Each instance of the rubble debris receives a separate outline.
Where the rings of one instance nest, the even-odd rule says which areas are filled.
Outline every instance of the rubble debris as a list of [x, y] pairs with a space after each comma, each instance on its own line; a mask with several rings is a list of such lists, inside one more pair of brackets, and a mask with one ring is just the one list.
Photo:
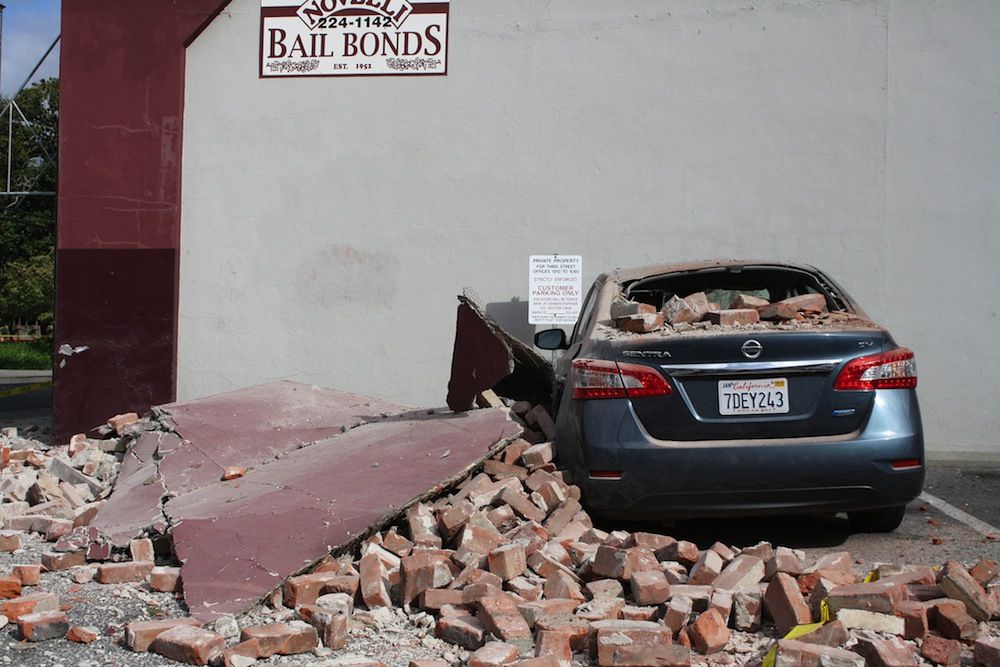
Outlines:
[[470, 410], [480, 392], [490, 389], [500, 396], [516, 401], [524, 401], [531, 405], [543, 405], [550, 411], [555, 384], [552, 366], [535, 352], [532, 347], [513, 337], [491, 318], [477, 302], [468, 295], [459, 295], [455, 341], [446, 404], [455, 412]]
[[[488, 408], [461, 414], [401, 413], [371, 418], [342, 432], [337, 424], [350, 409], [329, 415], [328, 399], [301, 388], [314, 407], [298, 411], [293, 424], [263, 413], [244, 424], [266, 440], [267, 422], [288, 445], [266, 460], [251, 451], [247, 474], [237, 483], [222, 483], [217, 465], [210, 478], [178, 477], [184, 492], [157, 500], [165, 534], [129, 539], [117, 546], [101, 541], [95, 526], [79, 526], [56, 539], [42, 560], [61, 576], [136, 590], [183, 591], [193, 617], [131, 622], [114, 630], [129, 649], [188, 664], [249, 665], [278, 656], [331, 656], [331, 664], [381, 664], [346, 652], [352, 633], [401, 621], [426, 631], [425, 640], [449, 648], [447, 663], [547, 665], [727, 665], [731, 664], [876, 666], [961, 663], [1000, 667], [1000, 568], [990, 561], [945, 563], [943, 568], [882, 564], [870, 572], [858, 571], [850, 553], [841, 551], [807, 562], [803, 553], [764, 542], [743, 548], [717, 543], [708, 548], [654, 532], [599, 531], [579, 503], [579, 491], [559, 472], [551, 442], [527, 443], [504, 409]], [[69, 624], [66, 612], [73, 598], [40, 589], [40, 563], [21, 563], [0, 577], [0, 612], [29, 641], [94, 642], [101, 630]], [[113, 494], [135, 492], [127, 477], [158, 458], [201, 449], [200, 465], [217, 459], [204, 431], [217, 404], [179, 404], [173, 413], [135, 422], [125, 460], [136, 459]], [[313, 408], [323, 414], [320, 440], [303, 443]], [[101, 561], [87, 560], [86, 553], [94, 542], [109, 546]], [[33, 519], [21, 525], [42, 535], [51, 527]], [[182, 567], [172, 564], [162, 542], [170, 539]], [[229, 430], [217, 428], [210, 437], [229, 443]], [[536, 426], [542, 411], [520, 405], [522, 417], [534, 412]], [[240, 409], [239, 397], [228, 395], [229, 409]], [[149, 440], [150, 432], [175, 436]]]
[[649, 333], [655, 331], [666, 333], [739, 329], [763, 330], [788, 328], [794, 324], [796, 328], [837, 326], [852, 327], [869, 327], [874, 326], [866, 317], [843, 310], [828, 312], [826, 296], [816, 293], [797, 295], [775, 302], [750, 294], [739, 294], [724, 305], [711, 301], [705, 292], [697, 292], [684, 296], [674, 294], [665, 299], [659, 312], [653, 304], [629, 300], [622, 295], [610, 304], [610, 323], [618, 331], [629, 333]]

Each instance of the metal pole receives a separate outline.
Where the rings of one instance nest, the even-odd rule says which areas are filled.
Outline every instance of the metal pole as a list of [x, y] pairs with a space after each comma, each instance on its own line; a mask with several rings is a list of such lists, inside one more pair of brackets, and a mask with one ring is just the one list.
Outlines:
[[57, 36], [41, 58], [36, 64], [27, 77], [18, 89], [14, 96], [10, 99], [16, 99], [17, 96], [27, 85], [41, 66], [59, 41], [61, 35], [57, 35]]
[[11, 174], [12, 152], [12, 135], [13, 115], [13, 111], [11, 110], [8, 116], [8, 135], [7, 158], [7, 185], [6, 189], [9, 193], [11, 189]]

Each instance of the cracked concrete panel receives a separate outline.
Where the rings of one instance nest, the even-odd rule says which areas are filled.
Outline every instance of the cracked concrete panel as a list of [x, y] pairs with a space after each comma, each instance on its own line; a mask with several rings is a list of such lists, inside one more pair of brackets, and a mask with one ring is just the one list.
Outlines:
[[492, 388], [499, 395], [516, 400], [525, 400], [551, 408], [555, 382], [552, 366], [526, 344], [514, 337], [489, 316], [475, 300], [466, 295], [460, 295], [451, 369], [446, 402], [449, 408], [457, 412], [472, 409], [477, 393]]
[[159, 427], [174, 432], [150, 431], [141, 434], [125, 456], [114, 492], [92, 523], [117, 546], [123, 546], [147, 529], [165, 522], [160, 506], [165, 495], [176, 496], [219, 481], [226, 465], [253, 469], [289, 452], [337, 434], [363, 423], [401, 412], [408, 408], [370, 397], [286, 381], [280, 381], [196, 400], [165, 405], [156, 409], [154, 420]]
[[163, 508], [172, 521], [174, 547], [182, 563], [184, 596], [192, 615], [204, 620], [245, 611], [284, 580], [334, 550], [348, 544], [371, 529], [391, 521], [417, 499], [439, 491], [482, 462], [498, 444], [508, 442], [522, 431], [503, 410], [489, 409], [460, 414], [432, 415], [414, 413], [363, 426], [288, 454], [230, 482], [219, 482], [171, 500]]
[[410, 408], [371, 397], [287, 381], [279, 381], [195, 400], [161, 406], [162, 418], [184, 441], [160, 463], [160, 473], [171, 493], [183, 493], [217, 481], [227, 466], [239, 466], [251, 469], [289, 451], [331, 436], [363, 423], [380, 419], [386, 415], [399, 413]]

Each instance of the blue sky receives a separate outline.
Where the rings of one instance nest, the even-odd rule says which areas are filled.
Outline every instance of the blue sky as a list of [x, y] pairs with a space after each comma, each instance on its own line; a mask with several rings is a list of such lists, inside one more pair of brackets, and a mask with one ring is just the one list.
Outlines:
[[[60, 0], [0, 0], [6, 7], [3, 15], [2, 62], [0, 69], [0, 91], [6, 96], [12, 95], [20, 85], [60, 31]], [[58, 75], [59, 49], [58, 44], [34, 78], [39, 79]]]

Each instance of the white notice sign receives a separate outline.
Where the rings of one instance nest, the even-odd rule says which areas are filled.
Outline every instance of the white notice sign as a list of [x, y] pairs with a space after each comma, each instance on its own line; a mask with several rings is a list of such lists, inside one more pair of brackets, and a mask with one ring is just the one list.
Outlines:
[[578, 255], [532, 255], [529, 262], [529, 324], [575, 324], [581, 306], [582, 292], [582, 257]]

